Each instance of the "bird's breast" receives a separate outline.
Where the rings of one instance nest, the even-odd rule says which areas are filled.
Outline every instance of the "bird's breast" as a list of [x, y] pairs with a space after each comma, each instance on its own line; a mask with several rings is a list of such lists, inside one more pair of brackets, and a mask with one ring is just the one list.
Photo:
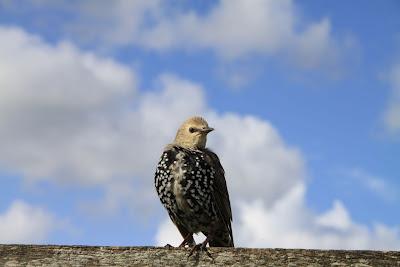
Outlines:
[[187, 168], [187, 165], [184, 159], [185, 155], [183, 152], [179, 152], [176, 157], [176, 159], [172, 165], [171, 166], [172, 169], [171, 172], [173, 174], [174, 178], [173, 180], [172, 191], [175, 196], [176, 203], [178, 208], [179, 209], [185, 212], [190, 211], [190, 207], [185, 196], [186, 187], [183, 185], [187, 183], [186, 178]]

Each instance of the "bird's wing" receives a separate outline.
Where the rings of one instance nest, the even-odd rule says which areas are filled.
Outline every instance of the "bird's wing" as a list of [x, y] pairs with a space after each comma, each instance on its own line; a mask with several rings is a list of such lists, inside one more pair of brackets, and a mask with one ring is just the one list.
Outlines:
[[214, 169], [216, 171], [214, 196], [218, 209], [222, 217], [224, 223], [230, 234], [231, 239], [233, 244], [233, 237], [231, 224], [232, 218], [232, 213], [230, 203], [229, 194], [227, 188], [225, 177], [225, 172], [223, 168], [217, 155], [209, 149], [205, 149], [207, 156], [207, 160]]

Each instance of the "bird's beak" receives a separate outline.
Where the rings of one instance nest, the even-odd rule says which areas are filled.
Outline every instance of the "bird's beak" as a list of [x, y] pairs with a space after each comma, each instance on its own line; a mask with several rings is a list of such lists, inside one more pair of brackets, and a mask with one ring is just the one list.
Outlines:
[[209, 128], [202, 129], [202, 133], [203, 132], [207, 134], [212, 131], [214, 130], [214, 128], [208, 127]]

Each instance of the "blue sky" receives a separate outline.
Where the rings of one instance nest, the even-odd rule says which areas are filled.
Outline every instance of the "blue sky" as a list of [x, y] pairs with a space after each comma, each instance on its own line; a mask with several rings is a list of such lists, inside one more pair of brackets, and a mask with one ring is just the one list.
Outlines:
[[72, 1], [3, 1], [0, 5], [0, 146], [4, 148], [0, 161], [0, 242], [121, 245], [151, 245], [178, 242], [178, 238], [153, 190], [153, 172], [164, 144], [172, 141], [176, 128], [186, 117], [196, 114], [203, 115], [216, 130], [209, 138], [209, 144], [220, 156], [225, 168], [234, 212], [234, 234], [239, 246], [284, 247], [400, 249], [400, 216], [395, 211], [400, 202], [399, 163], [400, 105], [400, 4], [396, 1], [276, 1], [171, 1]]

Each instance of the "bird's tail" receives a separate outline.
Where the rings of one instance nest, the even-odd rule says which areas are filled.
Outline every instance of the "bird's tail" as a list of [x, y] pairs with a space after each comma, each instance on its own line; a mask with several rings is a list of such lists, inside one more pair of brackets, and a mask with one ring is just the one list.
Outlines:
[[[224, 232], [222, 233], [218, 233], [220, 234], [211, 237], [209, 241], [209, 246], [212, 247], [234, 247], [234, 243], [233, 239], [229, 233], [228, 232]], [[209, 235], [205, 233], [204, 233], [207, 237]]]

